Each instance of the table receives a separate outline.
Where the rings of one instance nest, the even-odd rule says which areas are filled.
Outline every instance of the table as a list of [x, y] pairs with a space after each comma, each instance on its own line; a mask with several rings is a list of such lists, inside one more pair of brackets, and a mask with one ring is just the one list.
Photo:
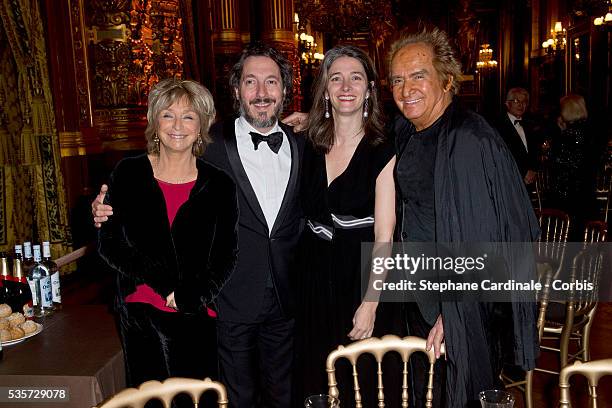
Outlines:
[[38, 408], [89, 408], [109, 397], [125, 387], [125, 373], [122, 350], [114, 320], [107, 306], [69, 306], [40, 321], [44, 327], [41, 333], [18, 344], [4, 347], [4, 357], [0, 364], [0, 387], [67, 387], [69, 391], [69, 401], [59, 403], [13, 403], [0, 403], [0, 407], [23, 408], [34, 406]]

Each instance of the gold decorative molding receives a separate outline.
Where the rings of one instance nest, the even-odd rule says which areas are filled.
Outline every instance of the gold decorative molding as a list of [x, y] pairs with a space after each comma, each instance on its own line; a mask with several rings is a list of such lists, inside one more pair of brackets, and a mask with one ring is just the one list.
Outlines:
[[127, 41], [127, 32], [125, 23], [120, 25], [107, 27], [103, 29], [94, 25], [91, 30], [88, 30], [88, 38], [89, 42], [96, 44], [106, 40], [125, 42]]
[[146, 107], [135, 107], [133, 108], [124, 108], [100, 109], [95, 111], [94, 120], [95, 126], [98, 130], [102, 144], [103, 150], [116, 150], [141, 149], [145, 147], [144, 131], [146, 127]]
[[89, 128], [84, 132], [79, 131], [71, 132], [58, 132], [61, 157], [80, 156], [84, 156], [101, 152], [101, 144], [99, 139], [95, 133], [95, 129]]

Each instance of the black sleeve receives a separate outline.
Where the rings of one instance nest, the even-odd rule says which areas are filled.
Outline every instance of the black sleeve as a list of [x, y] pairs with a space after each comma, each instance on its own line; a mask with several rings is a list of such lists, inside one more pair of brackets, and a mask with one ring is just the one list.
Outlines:
[[127, 235], [124, 220], [126, 216], [126, 202], [135, 199], [128, 194], [129, 186], [122, 186], [125, 177], [121, 177], [121, 162], [110, 176], [107, 192], [103, 203], [113, 206], [113, 215], [109, 217], [108, 221], [104, 222], [98, 233], [98, 253], [106, 263], [120, 274], [133, 280], [135, 284], [147, 284], [165, 298], [173, 291], [163, 283], [164, 265], [146, 255], [132, 243]]
[[210, 305], [218, 295], [225, 283], [230, 277], [235, 267], [238, 253], [238, 222], [239, 212], [236, 186], [229, 177], [225, 176], [220, 180], [221, 188], [215, 193], [215, 199], [218, 203], [216, 222], [214, 226], [214, 238], [205, 267], [198, 273], [180, 282], [175, 291], [175, 299], [178, 309], [183, 312], [195, 312], [204, 306]]

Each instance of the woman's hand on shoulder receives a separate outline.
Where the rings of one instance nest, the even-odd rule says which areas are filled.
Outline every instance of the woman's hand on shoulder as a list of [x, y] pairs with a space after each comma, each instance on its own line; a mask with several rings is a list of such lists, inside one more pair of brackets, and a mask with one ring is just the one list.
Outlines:
[[282, 122], [283, 123], [294, 128], [294, 132], [299, 132], [305, 130], [308, 118], [308, 113], [300, 112], [294, 112], [283, 119]]
[[95, 227], [100, 228], [102, 223], [108, 220], [108, 216], [110, 216], [113, 214], [112, 207], [109, 205], [103, 204], [108, 188], [107, 184], [102, 184], [101, 188], [99, 193], [91, 204], [93, 218]]
[[174, 292], [171, 292], [166, 298], [166, 306], [174, 309], [178, 309], [175, 301]]

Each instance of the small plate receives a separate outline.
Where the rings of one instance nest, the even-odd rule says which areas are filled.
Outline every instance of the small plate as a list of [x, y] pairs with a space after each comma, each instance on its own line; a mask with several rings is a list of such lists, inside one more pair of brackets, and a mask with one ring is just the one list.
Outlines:
[[34, 323], [37, 325], [37, 328], [34, 332], [27, 334], [23, 337], [18, 339], [6, 341], [2, 341], [1, 344], [4, 348], [4, 346], [8, 346], [20, 343], [27, 339], [36, 335], [40, 333], [43, 329], [43, 325], [38, 323]]

